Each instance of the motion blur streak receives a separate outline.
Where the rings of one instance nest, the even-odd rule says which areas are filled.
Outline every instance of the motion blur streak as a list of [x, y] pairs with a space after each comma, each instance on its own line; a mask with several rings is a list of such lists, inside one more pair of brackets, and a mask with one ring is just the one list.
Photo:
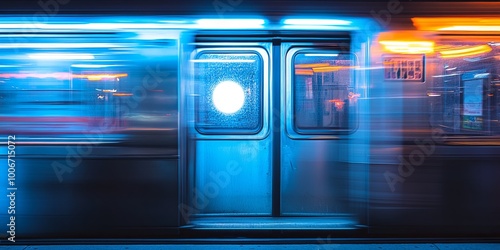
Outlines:
[[[500, 42], [498, 17], [466, 13], [473, 3], [459, 3], [455, 13], [434, 8], [428, 17], [428, 4], [389, 1], [364, 13], [344, 11], [344, 15], [290, 15], [284, 5], [277, 13], [216, 18], [208, 15], [108, 15], [62, 15], [30, 23], [21, 16], [10, 16], [0, 19], [0, 135], [15, 137], [16, 144], [0, 141], [1, 162], [15, 155], [17, 239], [70, 238], [206, 238], [249, 237], [314, 238], [328, 236], [355, 238], [378, 237], [498, 237], [500, 233], [500, 167]], [[0, 199], [0, 221], [12, 221], [6, 208], [12, 200]], [[232, 0], [223, 2], [234, 10], [249, 3]], [[5, 192], [9, 184], [3, 179], [0, 183]]]
[[[106, 26], [99, 24], [77, 24], [86, 17], [66, 17], [57, 19], [57, 24], [19, 24], [0, 23], [0, 29], [10, 29], [0, 35], [0, 135], [16, 135], [16, 180], [20, 191], [17, 197], [16, 226], [19, 240], [25, 238], [108, 237], [139, 234], [153, 236], [163, 234], [159, 232], [149, 234], [144, 225], [167, 230], [178, 225], [176, 211], [178, 182], [177, 178], [178, 156], [178, 32], [156, 30], [168, 24], [114, 24]], [[0, 213], [2, 223], [11, 216], [5, 212]], [[4, 208], [6, 200], [2, 197], [0, 204]]]

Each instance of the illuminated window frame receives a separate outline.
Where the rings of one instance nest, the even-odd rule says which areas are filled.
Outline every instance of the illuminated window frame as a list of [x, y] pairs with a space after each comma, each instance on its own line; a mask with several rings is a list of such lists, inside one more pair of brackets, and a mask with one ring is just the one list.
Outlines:
[[[194, 100], [191, 105], [194, 112], [192, 116], [194, 123], [192, 128], [194, 129], [196, 138], [205, 139], [262, 139], [269, 135], [269, 130], [269, 66], [270, 56], [269, 49], [262, 46], [234, 46], [228, 47], [226, 43], [218, 47], [216, 43], [211, 46], [197, 48], [192, 54], [191, 60], [197, 60], [202, 54], [240, 54], [245, 53], [257, 55], [261, 61], [262, 80], [260, 84], [261, 98], [260, 120], [258, 128], [254, 130], [236, 129], [224, 130], [226, 129], [205, 129], [198, 127], [198, 122], [197, 113], [199, 107]], [[196, 87], [192, 85], [192, 89], [190, 92], [194, 93]], [[193, 70], [195, 69], [194, 62], [192, 62], [191, 65]]]

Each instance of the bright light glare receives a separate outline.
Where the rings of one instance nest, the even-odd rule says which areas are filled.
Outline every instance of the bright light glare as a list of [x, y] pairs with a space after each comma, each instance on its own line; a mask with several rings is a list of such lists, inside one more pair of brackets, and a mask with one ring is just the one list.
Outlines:
[[89, 54], [81, 54], [61, 53], [38, 53], [36, 54], [30, 54], [27, 56], [31, 59], [42, 60], [91, 60], [96, 58], [93, 55]]
[[483, 17], [456, 16], [452, 17], [418, 17], [412, 18], [413, 23], [415, 27], [419, 30], [446, 31], [481, 31], [498, 32], [500, 29], [500, 18], [492, 16], [488, 17]]
[[379, 43], [383, 45], [385, 50], [392, 53], [414, 54], [427, 53], [433, 53], [434, 51], [434, 42], [428, 41], [380, 41]]
[[218, 84], [215, 88], [213, 92], [212, 99], [216, 109], [225, 114], [233, 114], [241, 109], [245, 101], [245, 96], [243, 88], [237, 83], [232, 81], [225, 81]]
[[122, 48], [131, 47], [136, 44], [123, 44], [101, 43], [6, 43], [4, 44], [0, 44], [0, 48], [27, 48], [46, 49], [50, 49], [57, 48], [55, 49], [70, 48], [76, 49], [81, 48]]
[[44, 23], [22, 23], [18, 24], [16, 23], [0, 24], [0, 29], [19, 29], [23, 28], [28, 30], [47, 29], [76, 29], [80, 30], [85, 29], [101, 30], [114, 29], [150, 29], [167, 28], [169, 24], [149, 23], [135, 23], [131, 22], [125, 23], [80, 23], [75, 24], [69, 23], [50, 24]]
[[329, 19], [287, 19], [283, 21], [285, 25], [311, 25], [316, 26], [316, 25], [320, 26], [325, 25], [329, 26], [332, 25], [349, 25], [353, 22], [345, 20]]
[[500, 30], [500, 26], [498, 25], [489, 26], [473, 25], [464, 25], [462, 26], [453, 26], [440, 28], [437, 30], [446, 31], [498, 31]]
[[262, 19], [200, 19], [196, 21], [196, 23], [200, 28], [218, 28], [222, 29], [227, 28], [262, 28], [265, 23], [266, 22]]

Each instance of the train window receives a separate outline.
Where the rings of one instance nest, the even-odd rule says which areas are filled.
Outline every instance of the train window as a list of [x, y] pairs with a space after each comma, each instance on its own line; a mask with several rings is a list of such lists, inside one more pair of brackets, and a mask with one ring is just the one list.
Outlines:
[[485, 135], [493, 133], [498, 129], [498, 110], [497, 106], [499, 75], [500, 64], [498, 51], [495, 45], [481, 42], [444, 42], [436, 46], [436, 52], [439, 53], [435, 61], [434, 74], [429, 85], [428, 93], [431, 110], [431, 124], [435, 127], [439, 127], [451, 134], [481, 134]]
[[[164, 74], [176, 73], [178, 48], [174, 43], [164, 43], [158, 44], [153, 40], [143, 41], [135, 38], [122, 42], [118, 37], [131, 35], [122, 33], [110, 34], [70, 34], [65, 32], [60, 34], [54, 30], [55, 34], [29, 33], [23, 43], [15, 44], [8, 43], [8, 37], [1, 38], [0, 43], [13, 48], [0, 48], [0, 54], [3, 59], [0, 68], [0, 131], [26, 135], [26, 139], [36, 138], [40, 141], [45, 141], [48, 137], [63, 141], [78, 138], [91, 139], [99, 137], [98, 142], [111, 141], [131, 140], [149, 133], [157, 135], [173, 126], [177, 126], [177, 103], [175, 99], [177, 92], [177, 82], [175, 77], [168, 77]], [[100, 43], [109, 39], [119, 42]], [[161, 59], [174, 63], [159, 63]], [[170, 65], [160, 67], [156, 65]]]
[[354, 88], [354, 81], [352, 71], [354, 67], [354, 60], [351, 54], [315, 51], [301, 51], [294, 56], [293, 63], [295, 72], [293, 76], [293, 118], [295, 131], [300, 134], [336, 134], [344, 132], [348, 132], [353, 129], [353, 119], [349, 118], [353, 112], [357, 95]]
[[[5, 67], [0, 70], [0, 98], [5, 104], [1, 110], [3, 114], [9, 114], [12, 118], [7, 122], [3, 123], [8, 129], [23, 133], [27, 132], [35, 134], [54, 133], [64, 134], [81, 133], [81, 131], [95, 131], [106, 132], [119, 128], [120, 124], [119, 116], [121, 96], [132, 94], [123, 92], [123, 85], [127, 85], [128, 71], [125, 67], [107, 67], [97, 68], [98, 64], [86, 65], [64, 61], [48, 60], [52, 56], [48, 53], [46, 61], [27, 62], [21, 67], [15, 66], [21, 62], [12, 62], [11, 67]], [[5, 127], [0, 125], [0, 129]]]
[[205, 51], [201, 50], [194, 61], [195, 72], [196, 90], [199, 97], [196, 101], [196, 129], [203, 134], [256, 134], [262, 129], [263, 104], [263, 81], [264, 77], [263, 64], [263, 59], [259, 51]]

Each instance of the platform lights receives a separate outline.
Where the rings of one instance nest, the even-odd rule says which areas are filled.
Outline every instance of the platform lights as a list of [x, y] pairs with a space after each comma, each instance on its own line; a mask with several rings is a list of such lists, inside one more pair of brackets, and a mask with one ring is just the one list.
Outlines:
[[293, 25], [314, 26], [340, 26], [351, 25], [352, 23], [351, 21], [336, 19], [286, 19], [282, 22], [286, 25]]
[[263, 28], [266, 23], [264, 19], [222, 19], [200, 19], [196, 21], [197, 28], [206, 28], [227, 29], [238, 29], [259, 28]]
[[[111, 30], [124, 30], [143, 31], [147, 30], [154, 31], [162, 29], [167, 30], [179, 29], [183, 30], [202, 29], [233, 29], [237, 30], [246, 29], [307, 29], [330, 30], [350, 30], [359, 28], [359, 21], [354, 19], [350, 20], [325, 18], [289, 18], [283, 19], [275, 23], [265, 19], [249, 17], [250, 18], [202, 18], [198, 19], [192, 18], [182, 18], [174, 20], [156, 19], [133, 19], [121, 17], [117, 17], [110, 19], [94, 19], [90, 18], [84, 21], [79, 20], [76, 22], [71, 18], [64, 18], [56, 19], [52, 22], [38, 22], [34, 23], [21, 20], [8, 21], [0, 22], [0, 30], [20, 30], [27, 31], [34, 34], [39, 31], [47, 30], [51, 32], [60, 32], [80, 30], [108, 31]], [[146, 37], [154, 37], [155, 33], [151, 33]]]
[[384, 46], [384, 50], [392, 53], [411, 54], [422, 54], [433, 53], [434, 51], [434, 42], [428, 41], [380, 41], [379, 43], [383, 45]]
[[432, 34], [424, 32], [404, 31], [390, 31], [386, 32], [383, 32], [378, 35], [378, 40], [380, 45], [382, 45], [382, 49], [386, 52], [400, 54], [429, 54], [434, 53], [435, 49], [435, 43]]
[[286, 19], [282, 21], [283, 27], [281, 28], [288, 29], [301, 29], [308, 30], [312, 29], [321, 30], [345, 30], [351, 28], [352, 21], [337, 19], [309, 19], [289, 18], [291, 19]]
[[455, 48], [446, 48], [440, 49], [440, 53], [442, 58], [449, 58], [466, 57], [475, 56], [487, 53], [493, 50], [492, 49], [489, 45], [478, 45], [476, 46], [466, 46]]
[[475, 32], [500, 32], [500, 18], [496, 17], [429, 17], [416, 17], [412, 19], [414, 25], [418, 30], [437, 31], [443, 31], [454, 32], [458, 31]]
[[159, 29], [191, 29], [195, 28], [204, 29], [210, 29], [214, 28], [219, 29], [224, 29], [228, 28], [237, 29], [244, 29], [263, 28], [266, 23], [265, 19], [247, 18], [228, 18], [222, 19], [218, 18], [210, 19], [211, 18], [195, 19], [169, 20], [152, 20], [148, 22], [144, 22], [143, 20], [138, 20], [135, 22], [129, 20], [125, 22], [117, 18], [117, 21], [111, 22], [97, 22], [75, 23], [70, 19], [56, 23], [37, 23], [20, 21], [16, 22], [0, 23], [0, 29], [20, 29], [32, 31], [37, 30], [122, 30], [137, 30], [150, 29], [154, 30]]

